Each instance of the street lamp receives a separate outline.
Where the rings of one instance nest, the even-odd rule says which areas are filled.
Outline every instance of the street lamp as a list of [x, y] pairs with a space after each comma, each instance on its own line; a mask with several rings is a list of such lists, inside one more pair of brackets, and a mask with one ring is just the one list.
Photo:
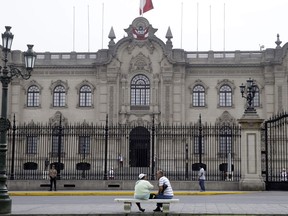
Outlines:
[[240, 91], [243, 98], [246, 98], [247, 102], [247, 106], [245, 110], [245, 113], [256, 113], [256, 111], [254, 107], [253, 99], [254, 99], [257, 88], [256, 84], [253, 82], [255, 81], [250, 78], [247, 80], [247, 82], [245, 86], [242, 82], [242, 85], [238, 87], [240, 87]]
[[27, 52], [24, 52], [25, 65], [26, 69], [23, 72], [12, 65], [8, 65], [8, 54], [11, 50], [14, 35], [10, 32], [11, 26], [5, 26], [6, 30], [2, 35], [2, 50], [4, 54], [4, 64], [3, 69], [0, 65], [0, 80], [2, 84], [2, 102], [0, 124], [0, 134], [1, 132], [0, 141], [0, 207], [0, 214], [4, 214], [11, 213], [11, 206], [12, 202], [8, 194], [8, 191], [6, 183], [7, 179], [6, 170], [6, 163], [7, 141], [7, 132], [11, 126], [10, 122], [7, 118], [8, 94], [8, 84], [12, 81], [13, 77], [21, 77], [26, 80], [30, 78], [32, 71], [34, 67], [36, 56], [32, 49], [34, 45], [28, 45], [27, 44], [28, 48]]

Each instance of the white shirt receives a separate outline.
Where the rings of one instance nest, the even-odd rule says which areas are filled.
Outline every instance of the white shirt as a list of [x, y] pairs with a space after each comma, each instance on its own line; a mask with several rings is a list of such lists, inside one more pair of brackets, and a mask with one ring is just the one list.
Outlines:
[[199, 172], [199, 179], [204, 180], [205, 180], [205, 173], [204, 168], [201, 168]]
[[287, 174], [285, 170], [284, 169], [281, 173], [281, 181], [287, 181]]
[[134, 197], [138, 199], [149, 199], [150, 194], [150, 190], [152, 190], [154, 186], [149, 182], [150, 181], [144, 180], [143, 179], [138, 181], [137, 181], [134, 188]]
[[164, 176], [162, 176], [159, 180], [159, 186], [163, 186], [164, 184], [168, 186], [164, 191], [164, 195], [173, 196], [174, 196], [172, 188], [170, 182], [168, 178]]

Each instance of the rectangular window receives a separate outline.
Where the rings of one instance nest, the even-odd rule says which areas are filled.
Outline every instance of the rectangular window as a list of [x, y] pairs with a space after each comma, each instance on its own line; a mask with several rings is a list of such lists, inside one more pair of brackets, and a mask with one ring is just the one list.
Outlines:
[[[194, 154], [200, 154], [200, 153], [199, 149], [200, 151], [199, 144], [199, 136], [195, 136], [194, 139]], [[202, 135], [201, 144], [202, 149], [200, 150], [202, 150], [202, 154], [204, 154], [204, 138]]]
[[54, 104], [53, 102], [54, 107], [65, 107], [65, 93], [55, 93], [54, 96]]
[[193, 106], [196, 107], [204, 107], [205, 105], [205, 93], [194, 92], [193, 95]]
[[29, 154], [36, 154], [37, 152], [37, 147], [38, 137], [36, 136], [27, 136], [27, 146], [26, 153]]
[[39, 99], [39, 93], [37, 92], [35, 93], [28, 93], [27, 100], [27, 106], [30, 107], [38, 107], [40, 102]]
[[90, 154], [90, 136], [79, 136], [79, 144], [78, 153], [81, 154]]
[[[52, 155], [55, 156], [53, 157], [58, 156], [59, 139], [59, 136], [57, 135], [53, 135], [52, 140]], [[61, 141], [61, 153], [65, 152], [64, 151], [64, 149], [63, 136], [60, 138], [62, 138]]]
[[226, 154], [231, 153], [232, 149], [232, 139], [231, 135], [227, 135], [229, 136], [220, 136], [220, 153], [222, 154]]
[[91, 92], [83, 92], [85, 93], [80, 93], [80, 104], [79, 102], [80, 107], [91, 107], [92, 105], [92, 96]]
[[254, 107], [259, 107], [260, 105], [260, 101], [259, 92], [256, 92], [252, 101]]
[[232, 105], [232, 94], [230, 93], [220, 93], [220, 106], [223, 107], [231, 107]]

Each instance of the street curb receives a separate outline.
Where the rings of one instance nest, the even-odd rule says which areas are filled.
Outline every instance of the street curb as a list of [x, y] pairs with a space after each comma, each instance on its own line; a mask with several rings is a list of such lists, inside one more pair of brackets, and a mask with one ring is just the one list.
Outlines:
[[[134, 191], [10, 191], [8, 192], [9, 196], [132, 196], [134, 195]], [[217, 195], [238, 194], [246, 194], [249, 192], [237, 191], [208, 191], [204, 192], [190, 191], [174, 191], [174, 196], [178, 196], [197, 195]]]

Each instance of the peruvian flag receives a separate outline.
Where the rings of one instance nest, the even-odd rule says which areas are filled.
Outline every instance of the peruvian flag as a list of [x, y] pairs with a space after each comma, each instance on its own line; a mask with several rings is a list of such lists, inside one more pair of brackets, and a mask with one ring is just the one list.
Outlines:
[[152, 9], [153, 9], [153, 5], [152, 0], [140, 0], [140, 15], [141, 15], [146, 12]]

